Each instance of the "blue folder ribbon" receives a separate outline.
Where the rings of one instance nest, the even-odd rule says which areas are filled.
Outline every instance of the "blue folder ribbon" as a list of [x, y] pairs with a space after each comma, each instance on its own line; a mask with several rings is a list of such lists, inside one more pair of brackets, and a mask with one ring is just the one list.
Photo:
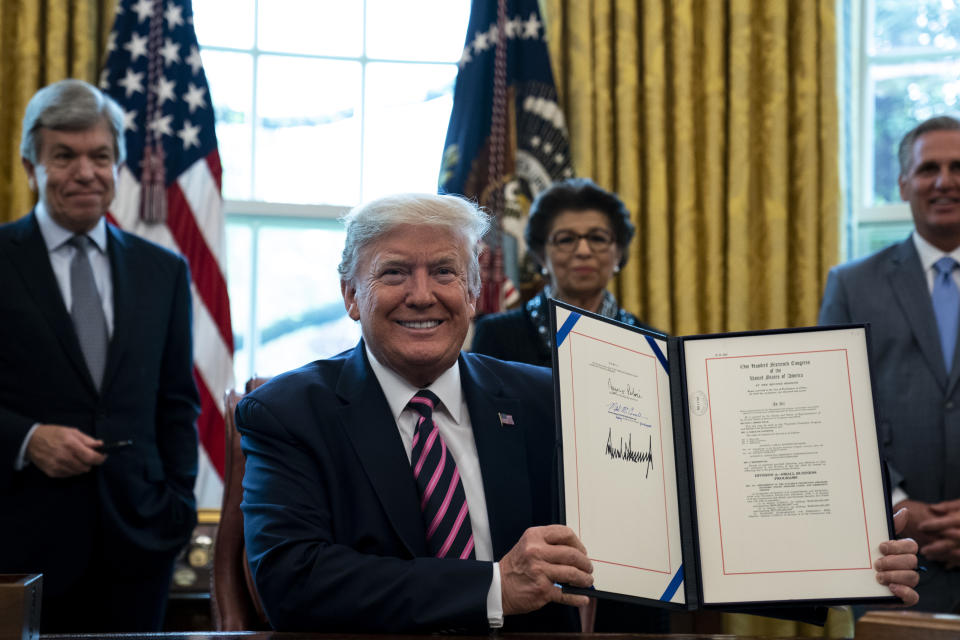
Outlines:
[[645, 337], [654, 353], [660, 362], [667, 374], [669, 374], [669, 368], [667, 360], [664, 354], [657, 343], [655, 339], [650, 336], [645, 336]]
[[575, 312], [571, 312], [558, 331], [556, 335], [556, 344], [558, 349], [561, 346], [565, 339], [576, 323], [581, 318], [581, 314]]
[[660, 597], [660, 601], [670, 602], [673, 597], [683, 580], [684, 574], [683, 565], [681, 565], [671, 580], [662, 596]]

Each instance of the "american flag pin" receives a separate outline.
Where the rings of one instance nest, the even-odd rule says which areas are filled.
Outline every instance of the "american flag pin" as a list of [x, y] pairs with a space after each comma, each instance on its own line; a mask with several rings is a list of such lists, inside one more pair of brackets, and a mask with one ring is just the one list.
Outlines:
[[512, 426], [516, 423], [514, 423], [513, 415], [504, 413], [498, 413], [499, 419], [502, 427], [508, 425]]

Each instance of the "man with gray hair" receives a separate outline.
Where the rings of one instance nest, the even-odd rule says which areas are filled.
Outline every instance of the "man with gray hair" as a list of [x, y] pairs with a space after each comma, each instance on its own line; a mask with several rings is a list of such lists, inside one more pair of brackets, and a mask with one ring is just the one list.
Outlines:
[[590, 586], [592, 566], [573, 531], [556, 524], [557, 486], [551, 371], [461, 352], [479, 291], [478, 241], [489, 224], [474, 204], [454, 196], [409, 194], [386, 197], [355, 209], [345, 218], [347, 238], [339, 271], [346, 310], [361, 326], [363, 339], [356, 348], [278, 377], [244, 398], [236, 412], [246, 458], [243, 508], [248, 558], [268, 619], [276, 629], [391, 632], [453, 629], [576, 630], [576, 609], [549, 603], [584, 604], [587, 598], [563, 594], [556, 583]]
[[915, 226], [912, 236], [867, 257], [830, 270], [819, 318], [820, 324], [871, 323], [871, 351], [879, 410], [879, 429], [889, 462], [895, 507], [907, 506], [910, 514], [906, 533], [917, 540], [926, 570], [919, 575], [920, 610], [960, 613], [960, 384], [960, 351], [956, 348], [960, 315], [960, 270], [956, 269], [960, 258], [960, 120], [942, 115], [923, 122], [905, 135], [899, 148], [901, 198], [909, 203]]
[[116, 103], [90, 84], [66, 79], [39, 90], [29, 102], [23, 121], [21, 156], [31, 186], [39, 195], [32, 213], [0, 228], [0, 463], [0, 508], [5, 520], [0, 532], [0, 573], [43, 572], [42, 631], [153, 631], [161, 628], [174, 558], [189, 538], [196, 520], [193, 492], [197, 461], [196, 417], [200, 403], [192, 375], [189, 273], [182, 257], [107, 224], [104, 217], [114, 196], [117, 168], [124, 158], [123, 113]]

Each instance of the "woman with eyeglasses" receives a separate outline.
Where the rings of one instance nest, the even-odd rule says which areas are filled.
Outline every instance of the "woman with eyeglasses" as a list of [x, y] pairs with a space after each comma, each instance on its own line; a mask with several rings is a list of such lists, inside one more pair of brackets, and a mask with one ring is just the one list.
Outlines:
[[[621, 308], [606, 287], [613, 276], [627, 263], [629, 243], [634, 233], [628, 210], [616, 195], [601, 188], [589, 179], [575, 178], [553, 184], [539, 195], [532, 204], [525, 234], [528, 249], [540, 266], [547, 283], [542, 291], [519, 309], [486, 316], [476, 321], [472, 351], [503, 359], [551, 367], [552, 349], [547, 300], [551, 297], [630, 325], [643, 326], [636, 317]], [[597, 602], [595, 631], [614, 632], [643, 631], [648, 633], [668, 631], [668, 618], [665, 611], [652, 607], [602, 600]]]
[[529, 251], [540, 266], [547, 283], [543, 290], [519, 309], [483, 317], [476, 322], [472, 351], [500, 358], [544, 366], [551, 366], [551, 337], [547, 300], [551, 297], [630, 325], [643, 326], [632, 314], [620, 308], [615, 298], [606, 288], [613, 275], [627, 262], [629, 245], [635, 231], [626, 208], [616, 195], [601, 188], [587, 178], [573, 178], [553, 184], [536, 198], [531, 207], [525, 238]]

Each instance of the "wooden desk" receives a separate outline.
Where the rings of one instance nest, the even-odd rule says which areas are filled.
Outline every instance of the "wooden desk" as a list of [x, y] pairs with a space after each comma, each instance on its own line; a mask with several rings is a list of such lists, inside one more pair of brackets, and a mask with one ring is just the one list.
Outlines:
[[[943, 640], [960, 638], [960, 616], [930, 614], [892, 609], [888, 611], [871, 611], [856, 623], [856, 640]], [[177, 640], [437, 640], [438, 636], [429, 634], [408, 634], [402, 635], [297, 633], [283, 632], [219, 632], [198, 631], [190, 632], [147, 634], [66, 634], [40, 635], [42, 640]], [[548, 640], [555, 638], [570, 640], [626, 640], [635, 639], [658, 640], [730, 640], [734, 636], [719, 634], [675, 633], [669, 634], [590, 634], [568, 633], [534, 634], [506, 633], [496, 635], [448, 636], [457, 640]], [[761, 637], [738, 636], [736, 640], [765, 640]]]
[[960, 616], [945, 614], [932, 614], [893, 609], [888, 611], [882, 610], [870, 611], [856, 622], [856, 640], [953, 640], [960, 637]]
[[[439, 636], [435, 634], [410, 635], [392, 634], [337, 634], [270, 632], [196, 632], [168, 633], [154, 634], [76, 634], [40, 635], [41, 640], [435, 640], [446, 637], [458, 640], [551, 640], [555, 639], [572, 640], [730, 640], [734, 637], [729, 635], [697, 634], [618, 634], [544, 633], [510, 633], [491, 635], [461, 635]], [[736, 640], [769, 640], [764, 638], [740, 636]], [[791, 640], [781, 638], [775, 640]]]

